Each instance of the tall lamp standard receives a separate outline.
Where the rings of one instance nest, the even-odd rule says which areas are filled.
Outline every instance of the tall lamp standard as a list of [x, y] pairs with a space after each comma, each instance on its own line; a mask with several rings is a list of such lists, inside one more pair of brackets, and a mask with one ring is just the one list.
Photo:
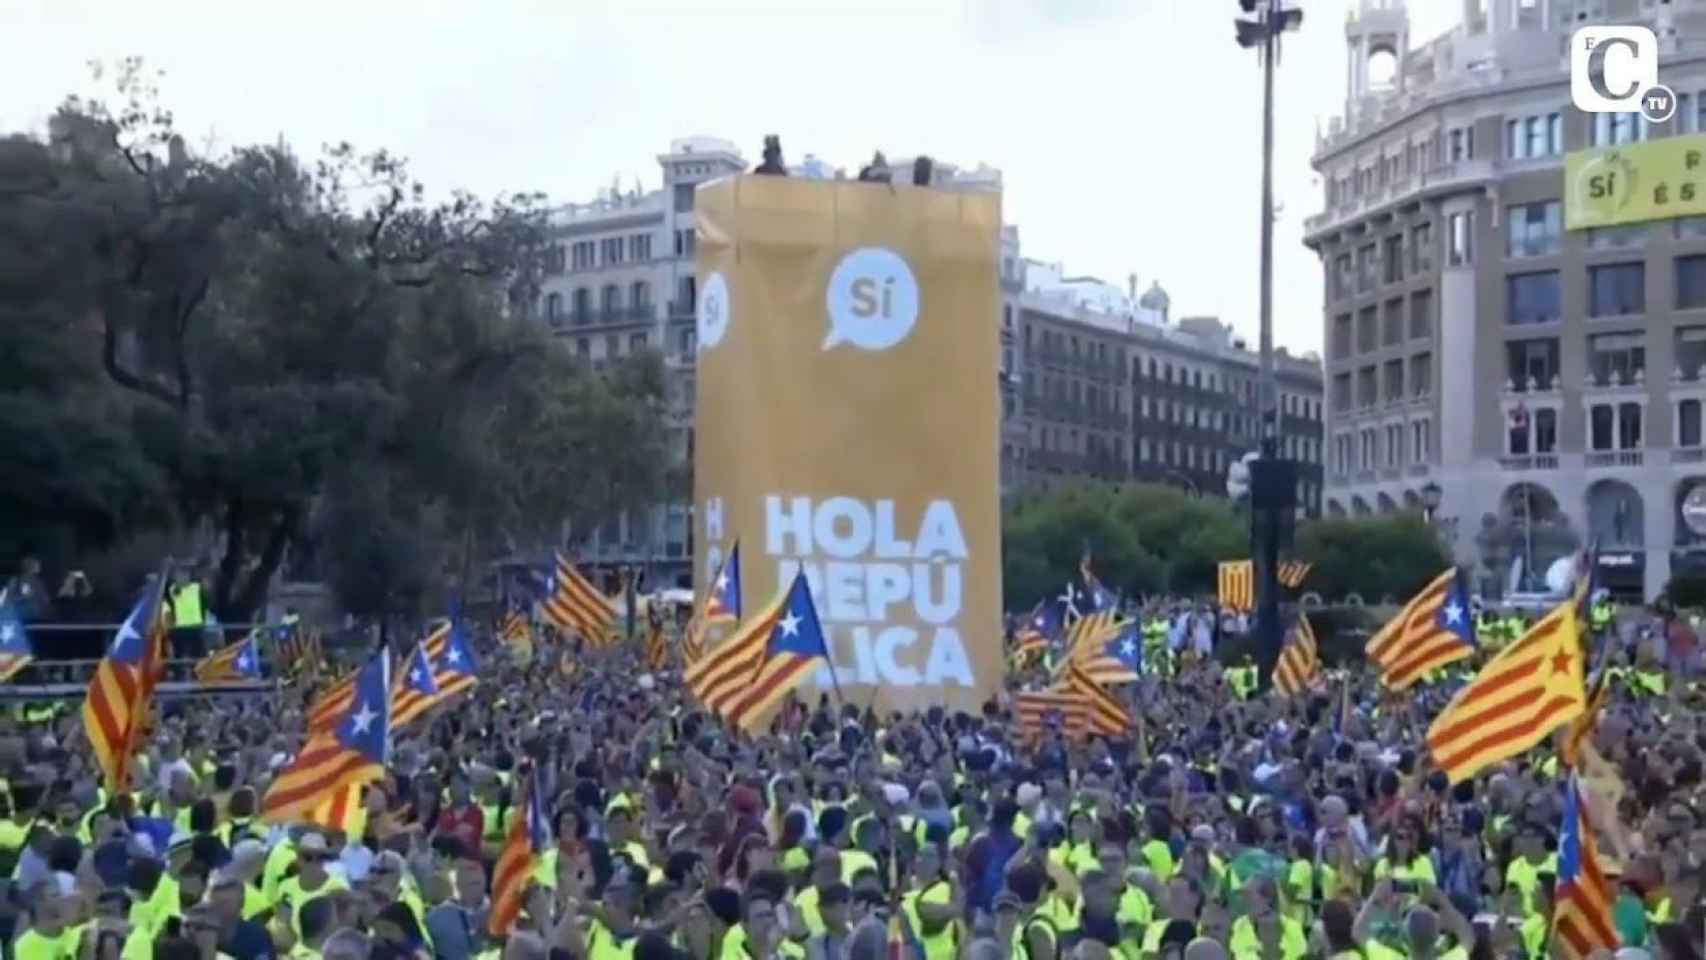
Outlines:
[[1429, 481], [1421, 488], [1420, 493], [1424, 521], [1431, 526], [1434, 521], [1435, 515], [1442, 501], [1442, 491], [1439, 485], [1433, 481]]
[[1295, 465], [1278, 457], [1278, 418], [1272, 319], [1274, 201], [1273, 197], [1274, 75], [1281, 34], [1301, 27], [1303, 11], [1286, 7], [1284, 0], [1237, 0], [1244, 16], [1235, 18], [1236, 40], [1243, 49], [1258, 49], [1263, 76], [1262, 186], [1261, 190], [1259, 312], [1261, 374], [1258, 411], [1262, 432], [1259, 458], [1251, 463], [1251, 544], [1256, 576], [1256, 643], [1263, 682], [1270, 680], [1281, 649], [1280, 597], [1277, 570], [1281, 541], [1290, 529], [1296, 494]]

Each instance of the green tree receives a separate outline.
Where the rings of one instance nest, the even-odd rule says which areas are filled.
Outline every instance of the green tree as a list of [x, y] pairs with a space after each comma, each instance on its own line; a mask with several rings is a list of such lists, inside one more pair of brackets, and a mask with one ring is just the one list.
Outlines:
[[[117, 539], [122, 531], [101, 531], [100, 517], [120, 517], [134, 525], [216, 530], [200, 551], [214, 569], [213, 607], [227, 622], [251, 616], [287, 555], [316, 558], [350, 608], [378, 616], [409, 615], [421, 601], [421, 578], [468, 570], [481, 543], [556, 543], [565, 521], [586, 530], [613, 511], [656, 502], [669, 475], [661, 365], [655, 355], [632, 358], [602, 376], [587, 369], [525, 318], [537, 291], [545, 233], [543, 198], [527, 193], [484, 202], [463, 193], [433, 204], [399, 157], [337, 145], [310, 164], [282, 144], [239, 148], [222, 157], [194, 157], [175, 134], [139, 61], [126, 61], [117, 72], [118, 105], [72, 100], [54, 119], [49, 143], [13, 137], [1, 153], [21, 189], [0, 195], [20, 216], [0, 219], [0, 251], [26, 247], [42, 234], [61, 282], [27, 288], [13, 309], [32, 322], [74, 329], [97, 347], [83, 362], [94, 399], [81, 407], [50, 395], [45, 406], [90, 411], [92, 424], [50, 421], [26, 406], [9, 418], [0, 392], [0, 432], [16, 422], [67, 436], [43, 463], [86, 457], [101, 462], [75, 478], [98, 503], [68, 523]], [[44, 485], [46, 473], [19, 481], [34, 502], [77, 502]], [[365, 508], [385, 506], [361, 532], [347, 529]], [[140, 501], [155, 504], [155, 516], [124, 510]]]
[[1306, 589], [1333, 600], [1355, 593], [1372, 603], [1389, 596], [1401, 601], [1407, 599], [1452, 563], [1434, 529], [1413, 512], [1377, 516], [1321, 519], [1304, 524], [1298, 533], [1296, 555], [1313, 563]]
[[1121, 524], [1134, 530], [1140, 544], [1158, 558], [1167, 571], [1165, 589], [1177, 594], [1197, 595], [1214, 592], [1217, 581], [1217, 566], [1220, 561], [1244, 558], [1250, 554], [1246, 523], [1226, 500], [1192, 496], [1170, 485], [1134, 484], [1120, 487], [1118, 513]]

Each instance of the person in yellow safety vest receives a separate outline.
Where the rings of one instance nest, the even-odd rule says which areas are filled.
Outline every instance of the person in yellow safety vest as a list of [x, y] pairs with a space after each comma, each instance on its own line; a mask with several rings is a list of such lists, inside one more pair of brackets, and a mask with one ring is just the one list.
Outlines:
[[[1374, 932], [1380, 918], [1392, 915], [1399, 901], [1392, 880], [1382, 880], [1375, 885], [1373, 893], [1364, 903], [1353, 928], [1355, 938], [1363, 945], [1365, 960], [1468, 960], [1470, 947], [1475, 943], [1474, 931], [1468, 920], [1435, 888], [1428, 887], [1421, 890], [1420, 902], [1404, 917], [1402, 928], [1403, 943], [1390, 945], [1374, 938]], [[1441, 949], [1441, 934], [1449, 935], [1453, 943], [1449, 948]]]
[[964, 911], [963, 897], [958, 885], [956, 871], [945, 867], [939, 844], [927, 843], [918, 848], [913, 865], [913, 889], [902, 896], [901, 905], [914, 938], [923, 948], [923, 960], [955, 960], [959, 953], [962, 936], [959, 920]]
[[1258, 670], [1250, 656], [1246, 655], [1240, 664], [1227, 670], [1227, 678], [1237, 698], [1241, 700], [1248, 699], [1256, 690], [1258, 683]]
[[203, 633], [205, 622], [203, 587], [199, 580], [192, 576], [170, 586], [169, 592], [172, 614], [172, 656], [180, 658], [199, 657], [204, 654]]
[[1611, 601], [1606, 590], [1602, 589], [1597, 591], [1590, 609], [1590, 622], [1592, 629], [1595, 633], [1603, 632], [1611, 627], [1616, 614], [1616, 607]]
[[285, 956], [285, 960], [323, 960], [322, 948], [326, 940], [331, 934], [337, 918], [336, 908], [331, 898], [325, 895], [315, 895], [303, 902], [297, 910], [300, 929], [300, 938], [289, 938], [292, 944]]

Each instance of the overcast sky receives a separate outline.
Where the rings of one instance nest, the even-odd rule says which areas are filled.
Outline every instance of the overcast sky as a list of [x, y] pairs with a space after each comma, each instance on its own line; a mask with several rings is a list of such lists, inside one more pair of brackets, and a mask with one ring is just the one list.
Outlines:
[[[1006, 218], [1019, 226], [1025, 254], [1119, 283], [1134, 272], [1144, 288], [1157, 278], [1172, 296], [1174, 315], [1213, 314], [1256, 341], [1261, 72], [1232, 39], [1236, 0], [489, 0], [451, 4], [426, 0], [294, 0], [289, 4], [0, 0], [0, 129], [38, 128], [66, 93], [92, 91], [86, 62], [134, 54], [165, 70], [161, 93], [192, 144], [287, 140], [303, 151], [342, 139], [403, 153], [431, 188], [463, 187], [482, 193], [538, 188], [557, 200], [586, 200], [614, 178], [658, 185], [656, 157], [673, 137], [702, 134], [734, 139], [753, 163], [764, 133], [779, 132], [791, 163], [808, 152], [852, 169], [879, 147], [893, 155], [925, 152], [964, 166], [984, 162], [1004, 170]], [[1302, 33], [1288, 38], [1278, 80], [1276, 337], [1292, 349], [1319, 349], [1321, 267], [1300, 242], [1302, 218], [1320, 207], [1320, 191], [1308, 162], [1317, 125], [1343, 109], [1345, 0], [1300, 0], [1307, 14]], [[1426, 39], [1453, 25], [1457, 0], [1410, 0], [1413, 38]]]

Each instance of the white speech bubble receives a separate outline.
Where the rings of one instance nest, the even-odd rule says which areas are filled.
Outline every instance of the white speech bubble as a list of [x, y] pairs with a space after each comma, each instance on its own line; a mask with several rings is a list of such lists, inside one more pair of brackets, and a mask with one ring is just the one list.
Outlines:
[[699, 293], [696, 316], [698, 349], [704, 351], [713, 348], [719, 344], [727, 333], [731, 320], [732, 306], [725, 277], [719, 272], [713, 272], [707, 277]]
[[919, 312], [919, 294], [916, 278], [904, 258], [885, 248], [868, 247], [852, 251], [841, 260], [831, 275], [826, 295], [829, 330], [822, 347], [825, 351], [845, 341], [867, 351], [885, 350], [903, 341], [915, 326]]

